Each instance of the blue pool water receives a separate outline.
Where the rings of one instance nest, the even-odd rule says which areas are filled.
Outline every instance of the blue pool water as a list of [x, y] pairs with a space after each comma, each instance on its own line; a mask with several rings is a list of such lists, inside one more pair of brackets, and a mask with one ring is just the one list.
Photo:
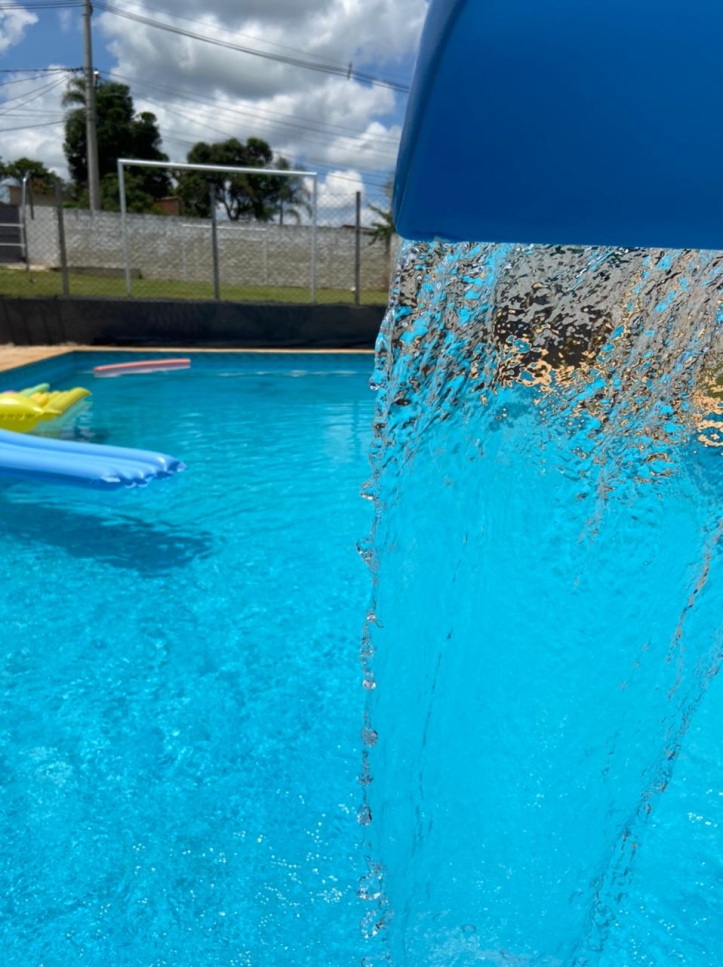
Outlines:
[[71, 432], [104, 443], [153, 448], [179, 456], [189, 465], [183, 476], [145, 489], [112, 495], [2, 481], [0, 485], [0, 759], [2, 774], [0, 813], [0, 947], [4, 967], [278, 967], [282, 964], [338, 967], [359, 962], [362, 944], [356, 890], [360, 867], [357, 782], [363, 701], [358, 661], [360, 628], [368, 598], [368, 578], [354, 544], [369, 527], [368, 506], [357, 494], [366, 472], [373, 406], [369, 356], [197, 355], [191, 372], [95, 381], [86, 371], [107, 358], [75, 355], [2, 378], [2, 388], [50, 379], [58, 389], [84, 384], [93, 390], [93, 405]]
[[716, 253], [411, 242], [405, 246], [380, 340], [374, 382], [380, 387], [371, 486], [377, 512], [365, 553], [374, 579], [373, 604], [362, 647], [370, 688], [365, 735], [367, 843], [372, 862], [364, 884], [371, 964], [399, 967], [720, 967], [723, 957], [720, 886], [723, 881], [723, 694], [718, 673], [723, 653], [723, 405], [722, 259]]

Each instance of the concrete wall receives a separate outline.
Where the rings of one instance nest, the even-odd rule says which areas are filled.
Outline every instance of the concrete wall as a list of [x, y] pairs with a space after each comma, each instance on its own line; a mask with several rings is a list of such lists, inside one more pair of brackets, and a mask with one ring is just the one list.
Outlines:
[[[222, 284], [308, 287], [310, 283], [312, 229], [308, 226], [289, 225], [239, 224], [219, 222], [219, 259]], [[212, 278], [211, 227], [209, 220], [145, 215], [128, 215], [132, 269], [139, 270], [143, 278], [209, 282]], [[65, 210], [64, 214], [68, 267], [121, 269], [124, 265], [121, 217], [118, 213], [101, 212], [92, 217], [88, 211]], [[355, 232], [351, 229], [321, 226], [317, 230], [317, 284], [319, 288], [352, 289], [354, 285]], [[28, 219], [28, 249], [31, 264], [57, 269], [60, 262], [56, 211], [38, 207], [34, 219]], [[388, 289], [398, 250], [398, 243], [394, 244], [388, 258], [382, 243], [370, 244], [369, 236], [363, 236], [361, 250], [361, 289]]]
[[385, 306], [299, 305], [172, 300], [140, 300], [88, 298], [37, 298], [31, 299], [0, 297], [0, 344], [31, 345], [54, 345], [70, 343], [89, 345], [120, 345], [227, 348], [372, 348], [385, 310]]

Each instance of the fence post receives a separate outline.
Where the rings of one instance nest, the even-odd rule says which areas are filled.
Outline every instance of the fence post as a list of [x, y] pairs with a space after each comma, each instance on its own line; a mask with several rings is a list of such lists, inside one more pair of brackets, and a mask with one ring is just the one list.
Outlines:
[[59, 250], [61, 270], [63, 295], [68, 297], [69, 293], [69, 282], [65, 231], [64, 224], [64, 218], [62, 188], [60, 179], [56, 179], [55, 184], [55, 193], [57, 217]]
[[360, 306], [361, 270], [361, 192], [357, 190], [356, 197], [355, 243], [355, 305]]
[[126, 295], [132, 296], [131, 280], [130, 257], [130, 248], [128, 228], [124, 168], [122, 161], [118, 158], [117, 166], [120, 202], [124, 256], [125, 279]]
[[316, 302], [317, 250], [317, 233], [318, 211], [318, 176], [315, 174], [313, 178], [313, 194], [312, 231], [310, 297], [311, 304]]
[[21, 226], [23, 255], [25, 259], [26, 267], [26, 274], [30, 276], [30, 261], [28, 252], [27, 231], [27, 200], [29, 173], [25, 172], [22, 181], [21, 204]]
[[211, 222], [213, 276], [214, 298], [218, 302], [220, 299], [220, 284], [219, 261], [217, 222], [216, 201], [216, 193], [215, 186], [211, 183], [210, 190]]

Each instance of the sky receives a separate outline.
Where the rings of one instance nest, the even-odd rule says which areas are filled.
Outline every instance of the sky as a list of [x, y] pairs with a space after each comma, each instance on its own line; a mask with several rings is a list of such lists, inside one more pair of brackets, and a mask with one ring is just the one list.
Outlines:
[[[104, 78], [129, 84], [137, 111], [152, 111], [159, 120], [164, 150], [172, 160], [183, 161], [193, 143], [254, 136], [266, 139], [277, 154], [320, 174], [320, 202], [329, 206], [361, 189], [367, 199], [377, 200], [394, 167], [407, 96], [382, 81], [408, 88], [428, 0], [203, 0], [97, 0], [92, 20], [94, 65]], [[68, 174], [63, 153], [62, 96], [68, 75], [64, 73], [22, 73], [28, 69], [83, 66], [82, 4], [77, 0], [0, 0], [0, 157], [8, 161], [23, 156], [39, 160], [65, 178]], [[342, 77], [203, 42], [131, 18], [159, 21], [172, 27], [279, 57], [342, 68]], [[376, 84], [358, 77], [357, 73], [376, 79]]]

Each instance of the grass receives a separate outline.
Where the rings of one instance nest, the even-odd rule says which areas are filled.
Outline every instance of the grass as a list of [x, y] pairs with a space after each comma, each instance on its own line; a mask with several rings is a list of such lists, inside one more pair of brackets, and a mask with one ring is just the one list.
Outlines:
[[[62, 295], [62, 279], [59, 272], [51, 271], [27, 272], [15, 269], [0, 268], [0, 296], [23, 297], [27, 298]], [[146, 299], [194, 299], [207, 300], [213, 298], [212, 283], [146, 279], [132, 279], [132, 297]], [[259, 301], [310, 303], [309, 288], [287, 287], [221, 285], [221, 300], [238, 302]], [[74, 296], [126, 297], [124, 279], [70, 273], [69, 278], [70, 294]], [[320, 303], [353, 303], [355, 294], [349, 289], [318, 289], [316, 301]], [[366, 290], [361, 293], [361, 304], [386, 305], [389, 294], [384, 290]]]

